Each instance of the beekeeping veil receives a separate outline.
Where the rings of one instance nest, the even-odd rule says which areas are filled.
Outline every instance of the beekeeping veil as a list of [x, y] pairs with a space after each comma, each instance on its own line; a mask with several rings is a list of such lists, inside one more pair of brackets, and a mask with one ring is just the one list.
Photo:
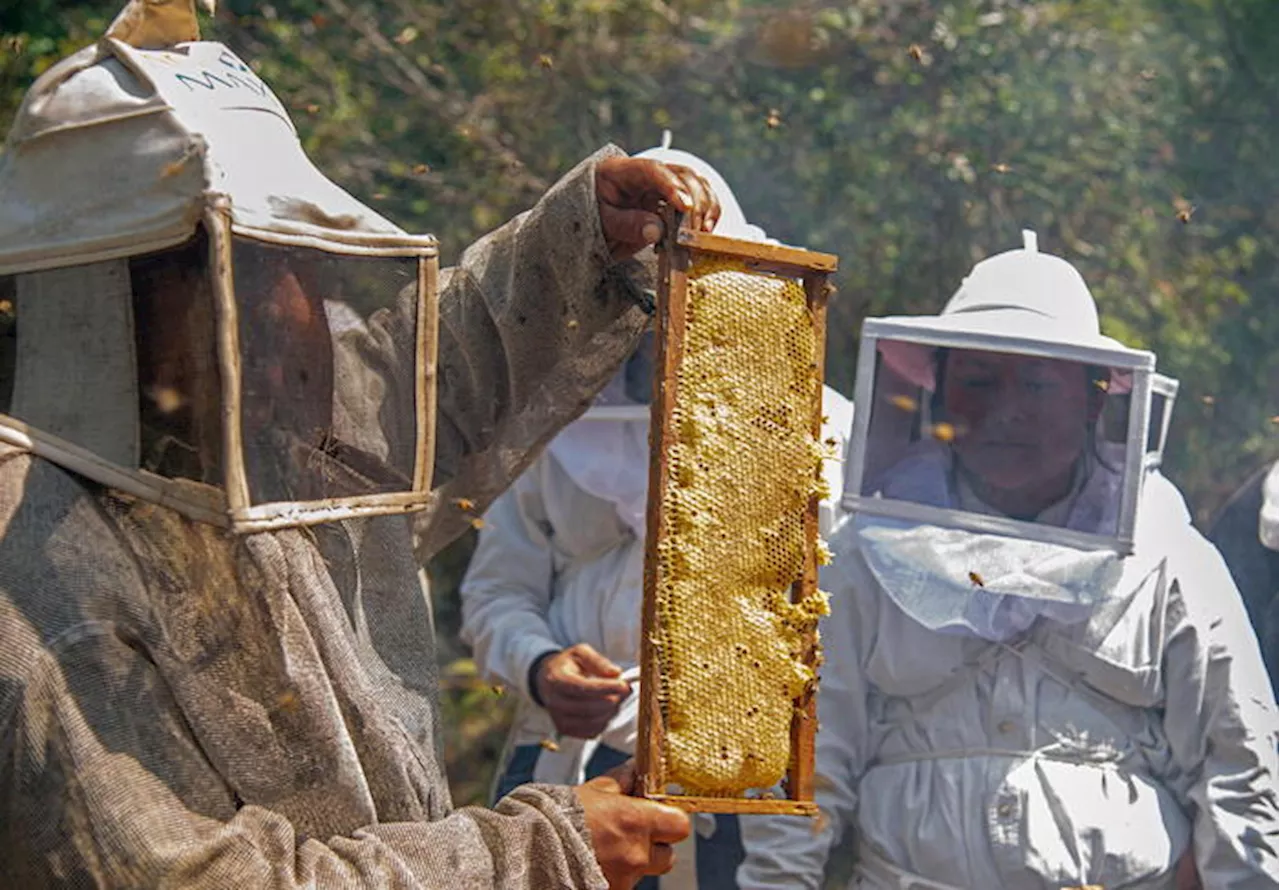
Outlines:
[[409, 235], [327, 180], [306, 158], [285, 107], [251, 68], [220, 43], [200, 42], [192, 0], [133, 0], [101, 41], [54, 66], [33, 84], [14, 122], [0, 168], [0, 327], [8, 346], [0, 361], [0, 437], [104, 484], [207, 521], [247, 531], [422, 508], [430, 487], [434, 385], [436, 240]]
[[855, 402], [860, 408], [855, 417], [844, 497], [866, 565], [889, 596], [927, 627], [1001, 639], [1026, 628], [1040, 614], [1067, 621], [1082, 618], [1118, 581], [1123, 557], [1131, 553], [1144, 476], [1160, 464], [1176, 383], [1154, 373], [1155, 357], [1101, 335], [1095, 302], [1079, 273], [1065, 260], [1038, 252], [1034, 234], [1026, 231], [1024, 247], [978, 262], [939, 316], [868, 319], [863, 328]]

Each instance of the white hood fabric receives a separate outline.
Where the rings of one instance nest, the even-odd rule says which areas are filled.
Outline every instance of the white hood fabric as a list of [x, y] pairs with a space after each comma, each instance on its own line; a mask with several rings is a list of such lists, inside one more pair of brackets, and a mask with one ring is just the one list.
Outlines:
[[185, 43], [166, 49], [140, 49], [108, 36], [51, 68], [31, 88], [10, 132], [0, 172], [0, 274], [109, 260], [174, 246], [189, 239], [209, 206], [225, 206], [237, 234], [258, 234], [307, 245], [336, 242], [374, 250], [411, 243], [435, 244], [429, 236], [413, 238], [328, 180], [306, 157], [285, 107], [251, 68], [223, 45], [212, 42]]

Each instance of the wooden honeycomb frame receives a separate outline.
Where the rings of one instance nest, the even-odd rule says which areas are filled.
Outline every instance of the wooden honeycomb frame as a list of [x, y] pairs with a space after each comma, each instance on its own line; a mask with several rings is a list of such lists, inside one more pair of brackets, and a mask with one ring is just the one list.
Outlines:
[[[783, 784], [785, 798], [700, 796], [666, 793], [662, 772], [665, 731], [660, 699], [660, 667], [654, 630], [658, 627], [659, 547], [663, 538], [662, 508], [668, 483], [668, 456], [674, 433], [672, 418], [676, 400], [677, 374], [684, 356], [688, 275], [694, 260], [710, 256], [744, 261], [749, 271], [802, 280], [815, 337], [818, 384], [815, 388], [811, 430], [816, 440], [822, 435], [822, 378], [827, 298], [832, 289], [828, 279], [838, 266], [836, 256], [791, 247], [730, 238], [681, 228], [679, 215], [669, 210], [664, 217], [665, 231], [677, 233], [658, 244], [659, 282], [656, 317], [657, 343], [654, 397], [651, 408], [650, 453], [650, 493], [648, 501], [640, 671], [641, 677], [637, 747], [637, 795], [686, 810], [712, 813], [818, 815], [813, 793], [814, 741], [817, 727], [815, 691], [812, 687], [794, 700], [790, 733], [790, 758]], [[811, 497], [804, 518], [804, 561], [801, 575], [791, 588], [792, 603], [817, 595], [818, 539], [818, 496]], [[820, 653], [816, 628], [803, 637], [802, 661], [816, 671]]]

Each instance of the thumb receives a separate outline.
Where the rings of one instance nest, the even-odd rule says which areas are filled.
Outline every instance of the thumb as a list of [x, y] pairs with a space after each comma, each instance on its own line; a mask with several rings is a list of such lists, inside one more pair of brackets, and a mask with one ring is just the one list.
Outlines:
[[621, 668], [585, 642], [574, 647], [575, 658], [585, 675], [607, 678], [614, 678], [621, 675]]
[[602, 774], [599, 779], [608, 781], [613, 789], [622, 794], [631, 794], [634, 790], [637, 776], [634, 758], [630, 758], [624, 762]]
[[622, 209], [610, 204], [601, 204], [600, 211], [602, 230], [607, 242], [612, 245], [618, 245], [633, 253], [660, 240], [664, 231], [661, 220], [657, 214], [641, 209]]

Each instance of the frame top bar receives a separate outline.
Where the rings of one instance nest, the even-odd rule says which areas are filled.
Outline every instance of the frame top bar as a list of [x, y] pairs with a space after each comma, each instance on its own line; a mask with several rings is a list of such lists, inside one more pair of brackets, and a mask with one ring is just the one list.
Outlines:
[[836, 271], [838, 264], [837, 256], [789, 246], [733, 238], [681, 228], [677, 232], [677, 245], [695, 250], [728, 255], [793, 267], [799, 270], [830, 273]]

